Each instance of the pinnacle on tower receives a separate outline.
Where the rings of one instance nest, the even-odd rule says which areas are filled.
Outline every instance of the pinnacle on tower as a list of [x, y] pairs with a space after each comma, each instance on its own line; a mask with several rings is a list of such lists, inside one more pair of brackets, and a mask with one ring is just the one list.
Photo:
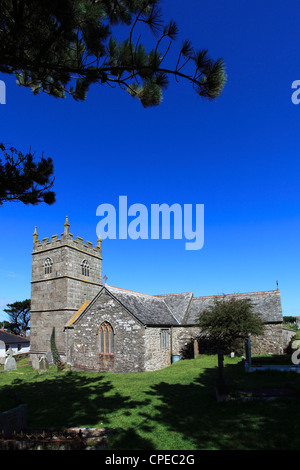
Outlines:
[[64, 225], [64, 234], [69, 234], [69, 230], [70, 224], [68, 218], [68, 216], [66, 216], [66, 219]]
[[33, 242], [34, 244], [38, 241], [38, 237], [37, 228], [35, 225], [35, 229], [33, 235]]

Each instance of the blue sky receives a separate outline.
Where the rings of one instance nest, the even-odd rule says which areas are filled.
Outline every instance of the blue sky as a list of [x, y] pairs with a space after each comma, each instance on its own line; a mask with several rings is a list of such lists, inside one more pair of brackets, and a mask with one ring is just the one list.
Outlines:
[[292, 81], [300, 79], [299, 29], [300, 5], [298, 1], [260, 0], [231, 0], [192, 1], [166, 0], [161, 4], [166, 19], [174, 18], [179, 27], [179, 38], [172, 48], [179, 47], [182, 39], [190, 39], [196, 48], [207, 48], [214, 59], [224, 57], [228, 79], [222, 96], [216, 102], [204, 102], [187, 83], [172, 81], [159, 108], [145, 109], [122, 90], [98, 86], [91, 89], [85, 102], [79, 103], [71, 99], [57, 100], [46, 95], [33, 96], [29, 90], [16, 86], [14, 78], [0, 74], [6, 85], [6, 105], [0, 105], [1, 141], [26, 152], [30, 146], [36, 154], [52, 157], [55, 165], [55, 187], [57, 202], [52, 206], [27, 207], [18, 202], [0, 206], [0, 320], [7, 319], [2, 309], [9, 303], [30, 297], [32, 234], [36, 225], [40, 239], [62, 233], [65, 216], [69, 216], [72, 234], [96, 243], [97, 207], [107, 202], [118, 207], [119, 196], [127, 195], [128, 204], [141, 203], [150, 209], [151, 204], [204, 204], [204, 247], [197, 251], [185, 251], [185, 240], [103, 240], [103, 273], [108, 276], [108, 284], [151, 294], [182, 292], [193, 292], [195, 296], [248, 292], [276, 289], [276, 279], [279, 283], [284, 315], [300, 315], [298, 302], [300, 258], [299, 254], [300, 106], [292, 103]]

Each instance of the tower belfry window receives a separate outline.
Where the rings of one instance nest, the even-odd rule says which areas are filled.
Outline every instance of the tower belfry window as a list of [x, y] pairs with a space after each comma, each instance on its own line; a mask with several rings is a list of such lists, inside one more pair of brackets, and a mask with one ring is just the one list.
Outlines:
[[47, 257], [44, 263], [44, 270], [45, 274], [49, 274], [52, 273], [52, 267], [53, 263], [52, 259], [48, 257], [48, 259]]
[[85, 276], [89, 276], [89, 265], [87, 261], [88, 260], [84, 260], [81, 264], [82, 268], [82, 275]]

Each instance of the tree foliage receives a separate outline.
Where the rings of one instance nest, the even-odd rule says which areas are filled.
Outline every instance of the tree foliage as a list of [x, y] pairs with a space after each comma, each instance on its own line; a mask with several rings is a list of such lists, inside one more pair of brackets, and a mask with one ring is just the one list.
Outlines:
[[7, 308], [3, 310], [8, 314], [8, 316], [10, 321], [9, 326], [9, 330], [16, 334], [20, 335], [30, 329], [29, 325], [30, 323], [30, 299], [27, 299], [23, 301], [17, 301], [11, 304], [7, 304]]
[[[178, 50], [173, 65], [167, 63], [171, 46], [178, 36], [178, 28], [173, 19], [165, 25], [160, 7], [161, 0], [0, 0], [0, 73], [16, 74], [18, 85], [30, 87], [35, 95], [41, 91], [56, 97], [62, 98], [69, 94], [76, 100], [84, 100], [90, 87], [94, 83], [115, 87], [119, 86], [141, 102], [144, 107], [155, 106], [162, 101], [162, 91], [168, 87], [170, 77], [186, 79], [199, 95], [210, 100], [220, 96], [226, 80], [225, 66], [223, 59], [214, 60], [210, 58], [206, 49], [195, 50], [190, 40], [184, 40]], [[150, 31], [152, 40], [145, 38], [145, 26]], [[118, 39], [121, 34], [126, 39]]]
[[52, 158], [47, 158], [41, 157], [38, 162], [34, 162], [34, 155], [29, 151], [26, 155], [12, 147], [7, 149], [4, 144], [0, 142], [0, 149], [4, 158], [4, 163], [0, 158], [0, 206], [5, 202], [14, 201], [20, 201], [26, 204], [36, 205], [41, 202], [51, 204], [55, 202], [55, 193], [50, 190], [54, 182], [54, 178], [51, 179], [54, 169]]
[[198, 324], [203, 332], [207, 336], [210, 341], [227, 353], [231, 351], [239, 352], [243, 347], [243, 342], [250, 334], [257, 335], [261, 335], [264, 330], [264, 324], [259, 314], [254, 311], [254, 306], [249, 298], [240, 298], [232, 297], [228, 298], [224, 297], [214, 299], [214, 303], [201, 312], [198, 319]]

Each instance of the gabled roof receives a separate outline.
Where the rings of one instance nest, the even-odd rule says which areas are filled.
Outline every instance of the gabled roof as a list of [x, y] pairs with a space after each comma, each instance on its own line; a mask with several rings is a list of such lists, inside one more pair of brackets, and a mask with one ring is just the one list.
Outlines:
[[185, 318], [189, 309], [193, 296], [192, 292], [187, 293], [181, 293], [161, 295], [156, 295], [157, 298], [163, 299], [173, 313], [177, 320], [179, 324], [185, 324]]
[[158, 297], [111, 286], [106, 286], [106, 289], [130, 312], [144, 325], [177, 325], [178, 321], [172, 311], [164, 300], [163, 298]]
[[101, 289], [91, 302], [85, 302], [82, 306], [65, 325], [72, 328], [75, 323], [97, 300], [105, 291], [114, 298], [130, 313], [142, 324], [146, 326], [165, 326], [196, 325], [198, 317], [204, 309], [213, 305], [215, 298], [221, 298], [242, 297], [250, 299], [254, 307], [254, 311], [260, 314], [265, 323], [269, 323], [282, 322], [282, 313], [280, 295], [280, 290], [268, 291], [208, 296], [198, 297], [194, 297], [192, 292], [162, 295], [150, 295], [111, 286], [105, 285]]
[[27, 338], [21, 337], [21, 336], [10, 333], [4, 330], [0, 330], [0, 341], [2, 341], [6, 344], [26, 343], [30, 343], [30, 340]]

